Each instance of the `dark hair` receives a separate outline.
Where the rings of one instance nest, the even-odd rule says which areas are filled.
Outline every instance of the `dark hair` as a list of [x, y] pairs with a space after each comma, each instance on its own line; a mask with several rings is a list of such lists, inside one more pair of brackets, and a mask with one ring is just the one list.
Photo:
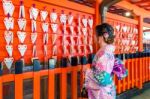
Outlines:
[[[107, 23], [102, 23], [104, 24], [98, 25], [96, 27], [96, 34], [99, 38], [99, 36], [103, 36], [104, 40], [107, 44], [112, 44], [114, 41], [115, 36], [114, 35], [114, 30], [112, 26]], [[108, 38], [104, 37], [105, 32], [106, 33], [108, 34]]]

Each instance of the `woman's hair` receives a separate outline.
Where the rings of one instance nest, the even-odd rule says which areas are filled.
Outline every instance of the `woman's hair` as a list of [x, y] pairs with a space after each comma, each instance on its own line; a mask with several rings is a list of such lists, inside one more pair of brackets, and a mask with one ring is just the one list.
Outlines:
[[102, 23], [104, 24], [98, 25], [96, 27], [96, 34], [99, 38], [99, 36], [103, 36], [105, 43], [110, 44], [112, 44], [114, 41], [115, 35], [114, 34], [114, 30], [112, 26], [107, 23]]

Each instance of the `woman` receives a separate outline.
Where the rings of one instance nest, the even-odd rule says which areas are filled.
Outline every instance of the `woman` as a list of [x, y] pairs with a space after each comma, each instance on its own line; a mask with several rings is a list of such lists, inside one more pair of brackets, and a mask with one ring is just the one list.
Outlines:
[[[117, 73], [112, 71], [114, 70], [114, 67], [115, 62], [114, 53], [115, 49], [114, 44], [113, 46], [115, 35], [114, 37], [114, 32], [113, 27], [106, 23], [103, 23], [103, 24], [96, 26], [96, 37], [97, 35], [99, 46], [100, 44], [100, 48], [99, 50], [96, 54], [92, 64], [92, 68], [87, 70], [86, 69], [85, 76], [85, 82], [84, 87], [87, 89], [88, 93], [88, 99], [116, 99], [116, 90], [113, 79], [113, 73]], [[125, 77], [126, 73], [126, 72], [123, 71], [123, 74], [119, 74], [116, 76]], [[121, 73], [120, 71], [119, 73]]]

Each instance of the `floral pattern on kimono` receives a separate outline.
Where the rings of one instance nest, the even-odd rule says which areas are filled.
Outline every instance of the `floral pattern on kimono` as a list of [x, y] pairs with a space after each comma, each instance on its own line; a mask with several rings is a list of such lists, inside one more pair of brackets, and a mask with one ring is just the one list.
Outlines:
[[113, 72], [115, 60], [114, 56], [114, 52], [115, 48], [113, 45], [108, 45], [102, 48], [97, 52], [95, 56], [92, 64], [92, 68], [87, 70], [86, 69], [85, 76], [85, 83], [84, 85], [88, 92], [88, 99], [116, 99], [116, 90], [115, 85], [113, 79], [113, 73], [114, 73], [116, 72]]

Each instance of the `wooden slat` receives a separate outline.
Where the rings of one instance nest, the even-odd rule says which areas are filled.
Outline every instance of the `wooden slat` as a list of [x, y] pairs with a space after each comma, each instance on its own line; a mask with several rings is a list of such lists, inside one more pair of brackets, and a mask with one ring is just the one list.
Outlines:
[[23, 75], [21, 74], [16, 74], [15, 77], [15, 99], [23, 99]]
[[72, 92], [71, 95], [72, 93], [72, 98], [70, 99], [77, 99], [77, 71], [76, 67], [71, 68], [73, 69], [72, 73], [71, 74], [71, 80], [72, 78], [71, 86]]
[[131, 75], [132, 84], [131, 85], [133, 89], [134, 85], [135, 77], [134, 79], [135, 74], [135, 70], [134, 59], [132, 59], [131, 64], [131, 73], [132, 77]]
[[148, 68], [149, 70], [148, 66], [149, 68], [148, 61], [148, 57], [146, 57], [146, 81], [148, 81]]
[[66, 68], [62, 68], [61, 78], [60, 83], [61, 89], [60, 87], [61, 92], [60, 90], [61, 94], [60, 99], [67, 99], [67, 73], [65, 69]]
[[136, 87], [138, 87], [138, 84], [139, 74], [138, 70], [139, 71], [138, 58], [136, 58], [135, 61], [135, 72], [136, 84], [135, 83]]
[[141, 89], [142, 89], [143, 79], [143, 75], [142, 71], [143, 73], [142, 62], [142, 58], [139, 58], [139, 67], [140, 65], [139, 69], [140, 71], [139, 72], [140, 76], [139, 87]]
[[127, 80], [127, 89], [130, 89], [130, 81], [131, 75], [130, 77], [131, 73], [131, 68], [130, 63], [130, 59], [128, 59], [127, 64], [128, 73]]
[[34, 75], [33, 82], [33, 99], [40, 99], [40, 95], [41, 97], [40, 92], [40, 72], [34, 72], [33, 77]]
[[0, 77], [0, 99], [3, 99], [3, 86], [2, 83], [3, 85], [2, 78], [3, 77]]
[[49, 70], [48, 81], [48, 99], [55, 99], [55, 72], [53, 70]]
[[144, 60], [146, 59], [142, 58], [142, 66], [143, 70], [142, 68], [143, 72], [143, 84], [145, 81], [145, 61]]
[[[126, 88], [126, 84], [127, 78], [124, 78], [123, 81], [123, 91], [125, 91], [127, 87]], [[127, 60], [125, 60], [125, 68], [127, 68]]]

